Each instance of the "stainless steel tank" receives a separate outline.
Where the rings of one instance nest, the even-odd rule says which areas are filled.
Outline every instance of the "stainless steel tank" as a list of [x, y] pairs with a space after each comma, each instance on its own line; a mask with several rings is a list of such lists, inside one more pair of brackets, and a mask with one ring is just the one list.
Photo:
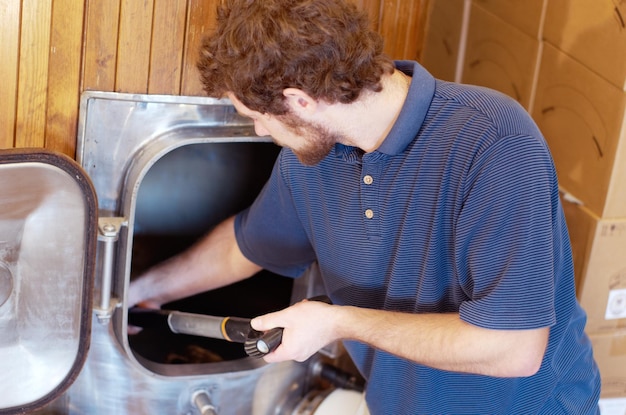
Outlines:
[[[317, 386], [323, 355], [318, 355], [304, 363], [265, 364], [263, 360], [245, 356], [242, 345], [210, 343], [191, 338], [189, 357], [177, 345], [169, 352], [163, 334], [144, 332], [137, 337], [128, 337], [126, 294], [130, 280], [150, 265], [182, 249], [221, 220], [249, 204], [269, 174], [278, 150], [268, 137], [257, 137], [250, 122], [239, 116], [228, 101], [203, 98], [86, 92], [81, 100], [76, 163], [60, 155], [43, 151], [4, 150], [0, 155], [0, 369], [0, 414], [34, 412], [40, 414], [243, 414], [247, 415], [294, 414]], [[251, 317], [324, 292], [313, 268], [295, 282], [275, 275], [259, 275], [246, 283], [172, 305], [178, 308], [201, 313], [223, 313]], [[335, 357], [336, 344], [325, 353]]]

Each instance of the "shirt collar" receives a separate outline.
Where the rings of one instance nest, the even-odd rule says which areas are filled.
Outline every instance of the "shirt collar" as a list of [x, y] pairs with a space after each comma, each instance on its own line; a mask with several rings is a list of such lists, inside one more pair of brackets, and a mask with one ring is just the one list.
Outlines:
[[411, 76], [411, 81], [405, 102], [395, 123], [385, 139], [376, 151], [390, 155], [396, 155], [402, 153], [415, 138], [417, 132], [423, 123], [435, 92], [435, 78], [416, 62], [410, 61], [395, 61], [396, 68], [407, 75]]
[[[384, 141], [375, 152], [391, 155], [401, 154], [414, 139], [424, 120], [434, 95], [435, 87], [435, 78], [416, 62], [410, 61], [395, 61], [396, 68], [411, 77], [408, 93], [403, 106], [397, 119]], [[361, 157], [356, 148], [337, 144], [335, 150], [335, 155], [349, 162], [358, 162]]]

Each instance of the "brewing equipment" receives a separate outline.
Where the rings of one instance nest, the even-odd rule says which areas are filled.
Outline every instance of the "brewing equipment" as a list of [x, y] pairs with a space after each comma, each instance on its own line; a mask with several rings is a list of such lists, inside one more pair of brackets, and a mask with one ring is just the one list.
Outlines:
[[[248, 205], [264, 185], [279, 150], [268, 137], [257, 137], [250, 121], [239, 116], [229, 101], [204, 98], [85, 92], [81, 99], [76, 161], [44, 150], [5, 150], [0, 153], [0, 319], [1, 384], [0, 414], [32, 412], [40, 414], [272, 414], [313, 414], [317, 404], [339, 384], [343, 391], [355, 388], [354, 377], [329, 365], [337, 360], [339, 347], [334, 345], [304, 363], [265, 364], [262, 359], [247, 356], [242, 344], [145, 328], [138, 335], [128, 335], [127, 289], [130, 281], [147, 268], [185, 249], [217, 223]], [[249, 318], [285, 307], [298, 300], [325, 293], [314, 266], [296, 281], [263, 271], [249, 280], [165, 305], [172, 309], [187, 313]]]

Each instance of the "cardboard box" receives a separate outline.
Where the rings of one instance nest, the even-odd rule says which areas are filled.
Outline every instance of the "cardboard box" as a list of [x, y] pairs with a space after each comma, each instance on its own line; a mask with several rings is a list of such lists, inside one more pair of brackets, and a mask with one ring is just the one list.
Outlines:
[[600, 411], [601, 415], [626, 415], [626, 397], [620, 397], [616, 398], [604, 398], [600, 399], [599, 403]]
[[579, 299], [581, 291], [585, 268], [589, 258], [589, 252], [591, 247], [598, 223], [598, 217], [594, 215], [586, 209], [577, 203], [566, 200], [562, 197], [561, 201], [566, 219], [571, 245], [575, 275], [575, 284]]
[[490, 12], [530, 36], [536, 39], [541, 39], [542, 20], [544, 12], [544, 5], [549, 0], [473, 0], [474, 4]]
[[424, 42], [421, 58], [421, 64], [435, 77], [443, 80], [454, 81], [456, 73], [457, 61], [459, 57], [463, 25], [464, 0], [441, 0], [430, 2]]
[[576, 279], [577, 295], [581, 305], [588, 314], [587, 327], [587, 332], [610, 332], [620, 329], [626, 330], [626, 219], [601, 219], [595, 215], [583, 206], [566, 200], [562, 200], [563, 207], [568, 227], [574, 260]]
[[601, 398], [613, 398], [626, 397], [626, 331], [617, 331], [608, 333], [588, 333], [593, 346], [595, 360], [599, 366], [602, 382]]
[[522, 104], [528, 110], [534, 86], [533, 84], [537, 65], [540, 41], [532, 37], [487, 11], [476, 5], [472, 5], [471, 10], [462, 80], [463, 83], [484, 86], [500, 91], [510, 96]]
[[532, 113], [534, 119], [548, 142], [557, 170], [560, 184], [579, 199], [598, 216], [610, 218], [626, 218], [626, 93], [558, 50], [546, 42], [543, 51]]
[[544, 35], [545, 39], [618, 87], [622, 90], [626, 90], [626, 2], [611, 0], [548, 0], [544, 29]]

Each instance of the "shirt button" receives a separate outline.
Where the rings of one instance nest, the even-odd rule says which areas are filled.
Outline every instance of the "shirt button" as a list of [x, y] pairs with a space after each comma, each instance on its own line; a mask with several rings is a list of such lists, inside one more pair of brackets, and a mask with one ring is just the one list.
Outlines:
[[369, 209], [367, 209], [366, 211], [365, 209], [365, 214], [366, 218], [371, 219], [374, 217], [374, 213], [373, 210]]
[[365, 184], [370, 185], [372, 184], [374, 180], [373, 180], [372, 176], [368, 175], [366, 175], [365, 177], [364, 175], [363, 181]]

